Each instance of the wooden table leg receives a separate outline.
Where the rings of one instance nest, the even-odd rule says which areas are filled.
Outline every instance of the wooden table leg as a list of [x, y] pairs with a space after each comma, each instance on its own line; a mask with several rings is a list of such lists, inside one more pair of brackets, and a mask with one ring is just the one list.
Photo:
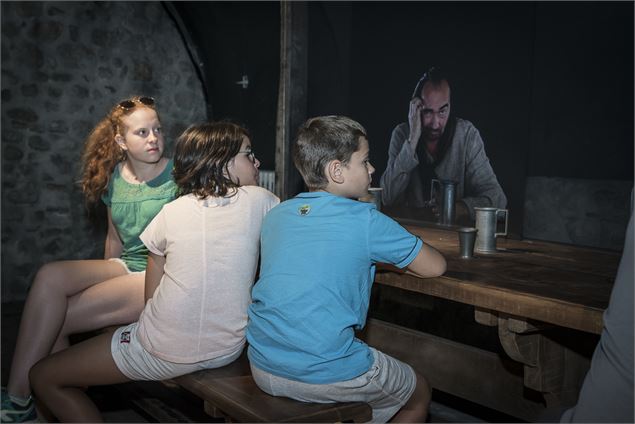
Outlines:
[[567, 405], [575, 401], [583, 378], [587, 371], [590, 363], [589, 358], [564, 346], [558, 339], [550, 336], [562, 330], [550, 325], [536, 322], [530, 322], [523, 318], [502, 314], [490, 310], [475, 308], [475, 320], [480, 324], [498, 327], [498, 334], [502, 347], [509, 357], [523, 365], [523, 378], [524, 386], [542, 394], [548, 407], [563, 405]]
[[564, 374], [564, 347], [541, 334], [540, 330], [528, 324], [511, 317], [498, 317], [498, 332], [501, 343], [506, 353], [512, 358], [524, 364], [524, 386], [543, 393], [558, 393], [563, 390]]

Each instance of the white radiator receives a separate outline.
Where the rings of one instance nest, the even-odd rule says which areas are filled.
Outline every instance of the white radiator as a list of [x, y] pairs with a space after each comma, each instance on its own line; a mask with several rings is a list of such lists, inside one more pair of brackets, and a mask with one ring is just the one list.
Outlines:
[[259, 186], [260, 186], [274, 193], [276, 192], [275, 181], [275, 171], [271, 170], [259, 170]]

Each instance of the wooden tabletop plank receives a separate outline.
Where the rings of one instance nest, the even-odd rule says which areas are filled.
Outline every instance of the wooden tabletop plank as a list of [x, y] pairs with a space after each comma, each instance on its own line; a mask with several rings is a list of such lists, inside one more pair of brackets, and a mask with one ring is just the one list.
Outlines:
[[602, 328], [602, 314], [607, 305], [620, 257], [617, 252], [563, 245], [555, 243], [501, 239], [497, 241], [498, 252], [490, 254], [478, 254], [472, 259], [459, 259], [458, 237], [456, 231], [410, 226], [405, 226], [408, 230], [417, 235], [441, 252], [448, 262], [448, 269], [442, 278], [422, 279], [397, 272], [393, 269], [380, 267], [375, 280], [380, 283], [523, 317], [588, 332], [599, 334]]

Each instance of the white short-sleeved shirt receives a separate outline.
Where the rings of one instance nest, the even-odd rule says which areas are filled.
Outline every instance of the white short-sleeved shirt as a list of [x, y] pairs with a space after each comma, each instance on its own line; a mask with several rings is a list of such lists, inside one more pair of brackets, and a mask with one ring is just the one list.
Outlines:
[[256, 186], [243, 186], [233, 197], [197, 199], [193, 194], [183, 196], [165, 205], [140, 236], [150, 252], [167, 257], [163, 277], [153, 296], [147, 303], [139, 319], [139, 339], [144, 348], [152, 354], [164, 360], [180, 363], [190, 363], [206, 360], [233, 352], [245, 343], [245, 330], [247, 323], [247, 309], [251, 299], [251, 290], [257, 267], [261, 226], [264, 215], [280, 201], [271, 192]]

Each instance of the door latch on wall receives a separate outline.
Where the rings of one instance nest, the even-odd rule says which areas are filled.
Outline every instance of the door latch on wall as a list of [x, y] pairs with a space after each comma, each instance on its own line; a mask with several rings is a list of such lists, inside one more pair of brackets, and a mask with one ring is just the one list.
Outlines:
[[241, 85], [243, 89], [247, 89], [249, 84], [249, 82], [248, 75], [242, 75], [242, 79], [240, 81], [236, 81], [235, 84], [240, 85]]

